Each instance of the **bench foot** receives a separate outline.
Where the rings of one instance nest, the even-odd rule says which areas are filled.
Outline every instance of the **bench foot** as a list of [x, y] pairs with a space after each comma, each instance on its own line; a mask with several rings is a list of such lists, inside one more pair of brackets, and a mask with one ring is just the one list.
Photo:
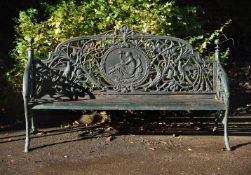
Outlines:
[[212, 130], [213, 133], [218, 133], [218, 121], [219, 123], [221, 116], [222, 118], [222, 111], [217, 111], [215, 115], [214, 124], [214, 126]]
[[30, 123], [29, 118], [30, 120], [29, 114], [28, 105], [26, 100], [28, 100], [24, 98], [24, 104], [25, 120], [26, 127], [25, 138], [25, 145], [24, 152], [28, 152], [29, 151], [30, 139], [30, 134], [29, 121]]
[[26, 138], [25, 142], [25, 146], [24, 151], [25, 153], [29, 152], [29, 148], [30, 142], [29, 144], [29, 139], [27, 140]]
[[31, 118], [31, 133], [33, 133], [33, 134], [38, 132], [37, 128], [35, 126], [34, 116], [32, 113]]
[[229, 142], [228, 133], [228, 123], [227, 119], [228, 115], [228, 110], [226, 110], [225, 113], [224, 117], [222, 122], [224, 126], [224, 138], [225, 146], [228, 151], [232, 150], [231, 149]]

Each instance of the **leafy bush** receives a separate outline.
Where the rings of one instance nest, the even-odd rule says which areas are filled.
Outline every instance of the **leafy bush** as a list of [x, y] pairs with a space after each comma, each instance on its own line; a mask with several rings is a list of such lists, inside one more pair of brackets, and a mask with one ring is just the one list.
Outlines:
[[[204, 58], [205, 59], [214, 59], [214, 53], [210, 52], [212, 51], [212, 44], [216, 38], [222, 38], [223, 42], [222, 43], [228, 40], [230, 40], [225, 36], [224, 31], [224, 29], [230, 24], [232, 20], [228, 20], [219, 28], [221, 29], [217, 29], [211, 33], [203, 34], [197, 36], [191, 37], [190, 36], [189, 42], [194, 46], [195, 50], [201, 54]], [[221, 59], [221, 61], [225, 61], [228, 58], [230, 49], [228, 46], [227, 48], [223, 48], [225, 49], [220, 53]]]
[[20, 12], [15, 29], [17, 34], [15, 42], [16, 46], [12, 53], [12, 55], [16, 62], [16, 64], [12, 71], [8, 72], [6, 75], [15, 89], [20, 90], [21, 88], [21, 84], [23, 69], [27, 60], [27, 43], [26, 39], [29, 37], [34, 37], [35, 41], [34, 45], [35, 51], [35, 57], [43, 59], [47, 57], [48, 52], [53, 50], [57, 44], [68, 38], [75, 36], [92, 34], [97, 33], [112, 29], [116, 26], [119, 26], [125, 24], [137, 30], [153, 34], [168, 34], [179, 37], [189, 37], [191, 42], [195, 43], [197, 50], [203, 53], [207, 49], [207, 45], [217, 36], [223, 31], [217, 29], [213, 34], [206, 36], [200, 34], [203, 33], [201, 22], [200, 24], [197, 18], [198, 8], [189, 6], [179, 7], [174, 1], [168, 2], [164, 2], [160, 0], [129, 0], [125, 1], [121, 0], [89, 0], [81, 1], [69, 0], [67, 1], [63, 1], [56, 5], [43, 4], [44, 11], [39, 11], [35, 9], [30, 9], [26, 11]]

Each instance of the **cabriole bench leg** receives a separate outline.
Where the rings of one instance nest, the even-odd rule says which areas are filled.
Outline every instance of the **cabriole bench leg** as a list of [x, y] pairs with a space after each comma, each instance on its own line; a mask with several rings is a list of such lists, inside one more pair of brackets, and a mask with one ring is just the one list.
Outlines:
[[32, 133], [36, 133], [37, 132], [37, 128], [35, 127], [34, 114], [32, 114], [34, 113], [30, 114], [31, 122], [31, 131]]
[[224, 139], [225, 145], [227, 150], [230, 151], [231, 149], [229, 142], [228, 133], [228, 120], [227, 122], [228, 114], [228, 108], [225, 112], [224, 118], [223, 118], [222, 122], [224, 126]]

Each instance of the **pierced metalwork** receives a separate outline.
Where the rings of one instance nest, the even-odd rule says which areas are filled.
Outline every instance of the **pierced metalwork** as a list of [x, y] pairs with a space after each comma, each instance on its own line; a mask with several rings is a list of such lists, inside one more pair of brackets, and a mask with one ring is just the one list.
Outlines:
[[169, 36], [156, 36], [148, 35], [129, 29], [126, 25], [119, 28], [101, 35], [73, 38], [59, 44], [55, 51], [50, 54], [49, 59], [42, 62], [49, 68], [57, 72], [57, 74], [80, 86], [85, 88], [89, 88], [94, 91], [107, 91], [111, 93], [137, 93], [149, 91], [152, 93], [185, 92], [195, 93], [202, 92], [214, 92], [215, 83], [214, 78], [214, 63], [212, 62], [201, 60], [198, 54], [194, 53], [191, 45], [183, 40]]
[[[90, 89], [84, 88], [80, 82], [79, 79], [74, 76], [70, 76], [69, 73], [73, 74], [79, 71], [74, 71], [70, 72], [70, 64], [71, 63], [67, 62], [66, 69], [60, 72], [61, 71], [54, 70], [47, 67], [44, 63], [40, 61], [36, 61], [36, 71], [35, 78], [36, 82], [35, 91], [36, 92], [34, 95], [37, 100], [38, 97], [38, 99], [44, 96], [45, 95], [49, 95], [50, 98], [61, 100], [59, 99], [66, 99], [68, 98], [72, 100], [77, 100], [79, 96], [80, 97], [85, 97], [87, 94], [89, 98], [94, 98], [93, 94], [91, 93]], [[75, 77], [74, 79], [71, 77]]]
[[[112, 98], [121, 96], [117, 100], [121, 106], [116, 109], [155, 110], [171, 109], [178, 110], [194, 109], [197, 110], [224, 110], [224, 116], [222, 120], [224, 127], [224, 139], [227, 150], [230, 150], [227, 129], [227, 119], [229, 107], [229, 91], [227, 77], [225, 72], [219, 61], [219, 40], [216, 40], [215, 61], [207, 61], [200, 59], [199, 54], [194, 53], [193, 49], [190, 44], [181, 39], [169, 36], [155, 36], [142, 33], [131, 29], [125, 25], [118, 29], [113, 30], [100, 35], [90, 36], [83, 36], [69, 39], [61, 43], [56, 47], [55, 51], [50, 54], [48, 59], [40, 61], [33, 58], [32, 44], [33, 40], [29, 40], [28, 59], [23, 79], [23, 94], [26, 124], [26, 133], [25, 152], [29, 152], [30, 128], [30, 120], [33, 120], [31, 112], [32, 107], [38, 107], [37, 103], [46, 104], [43, 109], [75, 109], [82, 110], [84, 105], [85, 109], [103, 109], [105, 102], [97, 104], [95, 100], [88, 100], [110, 95]], [[181, 99], [171, 103], [158, 106], [158, 101], [165, 100], [171, 96], [162, 96], [162, 94], [171, 94]], [[141, 97], [143, 100], [134, 106], [130, 102], [125, 100], [126, 103], [122, 100], [125, 96], [135, 98]], [[58, 100], [60, 105], [63, 100], [69, 100], [63, 106], [54, 106], [54, 102]], [[151, 103], [150, 107], [144, 106], [145, 98]], [[75, 103], [80, 97], [82, 103]], [[200, 102], [205, 102], [204, 106]], [[195, 98], [190, 100], [187, 98]], [[35, 122], [31, 122], [33, 126]]]

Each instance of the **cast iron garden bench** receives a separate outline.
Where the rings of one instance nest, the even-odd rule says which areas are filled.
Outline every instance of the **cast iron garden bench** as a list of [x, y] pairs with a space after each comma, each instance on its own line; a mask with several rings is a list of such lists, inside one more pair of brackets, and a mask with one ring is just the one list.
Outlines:
[[146, 110], [200, 110], [219, 111], [224, 127], [224, 138], [226, 149], [230, 151], [227, 128], [227, 121], [229, 106], [229, 88], [226, 74], [220, 63], [219, 56], [219, 40], [215, 41], [216, 46], [215, 57], [215, 61], [207, 61], [200, 58], [199, 54], [194, 52], [192, 46], [184, 40], [169, 36], [157, 36], [145, 34], [131, 29], [124, 24], [121, 28], [110, 31], [100, 35], [88, 36], [82, 36], [69, 39], [61, 43], [56, 47], [55, 51], [50, 53], [47, 60], [34, 59], [32, 45], [34, 39], [29, 39], [28, 60], [23, 79], [23, 94], [26, 124], [26, 129], [25, 152], [29, 152], [30, 138], [30, 129], [35, 130], [32, 112], [35, 110]]

